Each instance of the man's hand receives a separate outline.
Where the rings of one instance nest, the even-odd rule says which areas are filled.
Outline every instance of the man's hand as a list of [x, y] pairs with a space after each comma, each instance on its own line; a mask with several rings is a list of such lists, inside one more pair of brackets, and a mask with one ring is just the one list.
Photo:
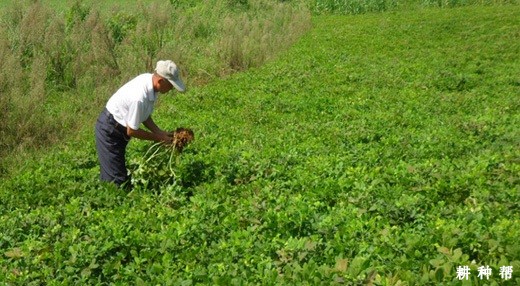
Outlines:
[[127, 135], [131, 137], [158, 142], [162, 142], [166, 144], [172, 144], [173, 140], [173, 137], [168, 133], [163, 131], [161, 132], [156, 132], [158, 133], [151, 132], [141, 129], [135, 130], [127, 126]]
[[173, 135], [167, 132], [162, 132], [161, 136], [163, 137], [162, 141], [163, 143], [168, 144], [168, 145], [173, 143]]
[[162, 142], [166, 144], [173, 144], [173, 134], [162, 130], [156, 125], [151, 116], [142, 123], [151, 131], [147, 131], [142, 129], [137, 130], [133, 130], [127, 126], [127, 132], [128, 136], [135, 137], [140, 139], [149, 140], [157, 142]]
[[172, 139], [174, 134], [172, 132], [168, 132], [161, 130], [157, 133], [160, 134], [162, 136], [166, 136], [170, 138], [171, 139]]

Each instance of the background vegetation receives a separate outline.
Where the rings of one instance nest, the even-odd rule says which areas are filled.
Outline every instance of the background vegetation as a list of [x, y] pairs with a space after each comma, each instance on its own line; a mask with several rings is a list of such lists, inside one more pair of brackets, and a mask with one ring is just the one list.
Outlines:
[[[133, 5], [133, 10], [128, 7], [100, 12], [97, 8], [86, 3], [74, 2], [69, 6], [57, 10], [50, 8], [59, 4], [48, 6], [39, 1], [17, 2], [3, 9], [2, 21], [0, 25], [0, 53], [2, 65], [0, 76], [2, 99], [0, 103], [2, 125], [0, 131], [2, 139], [0, 149], [2, 159], [9, 154], [57, 143], [84, 126], [94, 124], [88, 119], [96, 116], [108, 94], [112, 93], [123, 83], [132, 77], [145, 71], [152, 71], [156, 60], [164, 58], [174, 59], [182, 69], [183, 77], [189, 86], [196, 86], [240, 70], [259, 65], [290, 45], [310, 28], [310, 13], [301, 5], [281, 3], [274, 1], [233, 2], [220, 0], [212, 0], [199, 3], [194, 1], [179, 2], [151, 1]], [[9, 162], [2, 160], [4, 173]]]
[[[114, 45], [116, 55], [136, 59], [110, 61], [109, 52], [89, 51], [89, 65], [67, 66], [84, 72], [83, 77], [65, 76], [54, 78], [53, 51], [46, 50], [36, 24], [25, 36], [33, 42], [28, 77], [20, 76], [14, 85], [28, 93], [36, 92], [25, 85], [40, 82], [46, 93], [22, 98], [23, 93], [14, 93], [4, 110], [24, 110], [37, 123], [72, 114], [86, 126], [68, 127], [65, 120], [56, 123], [69, 139], [19, 165], [0, 181], [0, 284], [15, 285], [63, 284], [268, 285], [372, 284], [376, 285], [465, 284], [518, 285], [520, 278], [515, 269], [511, 281], [498, 276], [501, 265], [520, 269], [519, 224], [520, 123], [519, 108], [520, 81], [519, 44], [520, 5], [475, 5], [446, 9], [425, 3], [406, 10], [398, 5], [391, 12], [349, 16], [316, 15], [304, 27], [314, 26], [293, 46], [265, 64], [244, 60], [244, 67], [232, 66], [228, 52], [213, 58], [225, 71], [201, 68], [213, 76], [207, 82], [191, 64], [197, 60], [185, 61], [185, 75], [192, 89], [186, 94], [162, 97], [155, 114], [159, 125], [171, 129], [182, 125], [195, 129], [197, 140], [173, 161], [174, 176], [169, 172], [169, 156], [159, 156], [146, 163], [147, 142], [132, 141], [128, 154], [136, 185], [130, 194], [99, 182], [92, 127], [97, 114], [117, 86], [145, 68], [149, 55], [136, 34], [141, 20], [132, 25], [133, 13], [121, 11], [123, 25], [110, 24], [109, 18], [98, 23], [110, 33], [98, 33]], [[236, 2], [228, 22], [252, 18], [250, 2]], [[299, 13], [307, 20], [313, 3], [299, 6], [287, 1], [269, 4], [288, 8], [286, 16]], [[1, 55], [17, 63], [25, 50], [4, 40], [7, 49]], [[456, 279], [456, 266], [471, 267], [470, 281], [462, 282]], [[476, 268], [488, 264], [494, 271], [489, 281], [479, 280]], [[169, 4], [187, 11], [210, 9], [184, 2]], [[45, 79], [32, 70], [33, 60], [43, 61]], [[70, 11], [88, 11], [85, 20], [94, 12], [80, 5]], [[36, 12], [29, 22], [55, 12]], [[184, 56], [160, 48], [165, 57]], [[91, 22], [78, 20], [76, 29]], [[71, 49], [76, 58], [87, 55]], [[1, 83], [16, 81], [4, 75]], [[218, 39], [227, 52], [233, 49]], [[247, 44], [237, 49], [244, 56]], [[36, 4], [32, 9], [47, 9]]]

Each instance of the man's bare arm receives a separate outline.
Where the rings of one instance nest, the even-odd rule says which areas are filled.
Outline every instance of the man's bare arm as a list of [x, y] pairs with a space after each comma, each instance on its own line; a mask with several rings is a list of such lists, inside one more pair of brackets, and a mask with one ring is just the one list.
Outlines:
[[151, 132], [141, 129], [135, 130], [127, 126], [127, 135], [131, 137], [158, 142], [171, 143], [173, 138], [167, 135], [169, 134], [165, 133], [155, 133]]

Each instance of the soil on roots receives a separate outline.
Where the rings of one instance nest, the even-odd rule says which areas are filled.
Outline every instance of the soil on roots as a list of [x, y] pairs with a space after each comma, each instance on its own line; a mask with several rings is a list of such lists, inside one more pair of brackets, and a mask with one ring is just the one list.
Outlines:
[[182, 151], [187, 144], [194, 140], [194, 133], [191, 129], [182, 127], [178, 127], [173, 133], [173, 145], [175, 149], [179, 152], [183, 152]]

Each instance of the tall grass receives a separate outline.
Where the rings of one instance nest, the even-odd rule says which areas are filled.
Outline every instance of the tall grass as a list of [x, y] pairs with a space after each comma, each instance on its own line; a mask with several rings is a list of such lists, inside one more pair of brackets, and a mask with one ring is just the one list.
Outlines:
[[225, 36], [220, 38], [217, 43], [218, 47], [216, 51], [219, 57], [232, 71], [245, 69], [253, 66], [257, 66], [268, 60], [272, 59], [278, 53], [280, 44], [286, 47], [287, 43], [294, 43], [301, 34], [294, 31], [306, 31], [309, 27], [309, 15], [306, 13], [299, 13], [299, 7], [295, 7], [282, 3], [278, 3], [268, 6], [261, 2], [254, 2], [249, 5], [250, 9], [241, 13], [238, 17], [231, 15], [226, 16], [220, 29], [220, 33]]
[[189, 86], [199, 85], [240, 70], [260, 65], [288, 47], [310, 27], [310, 14], [305, 5], [266, 0], [252, 1], [209, 0], [205, 1], [174, 1], [151, 4], [137, 4], [138, 8], [134, 10], [115, 8], [111, 12], [101, 11], [94, 5], [76, 1], [62, 11], [56, 11], [38, 1], [15, 2], [2, 11], [0, 27], [0, 91], [2, 95], [0, 99], [0, 157], [0, 174], [6, 171], [6, 155], [48, 145], [64, 139], [82, 125], [92, 125], [97, 114], [108, 98], [120, 85], [139, 73], [152, 71], [156, 60], [168, 58], [176, 61], [182, 69], [182, 75]]

